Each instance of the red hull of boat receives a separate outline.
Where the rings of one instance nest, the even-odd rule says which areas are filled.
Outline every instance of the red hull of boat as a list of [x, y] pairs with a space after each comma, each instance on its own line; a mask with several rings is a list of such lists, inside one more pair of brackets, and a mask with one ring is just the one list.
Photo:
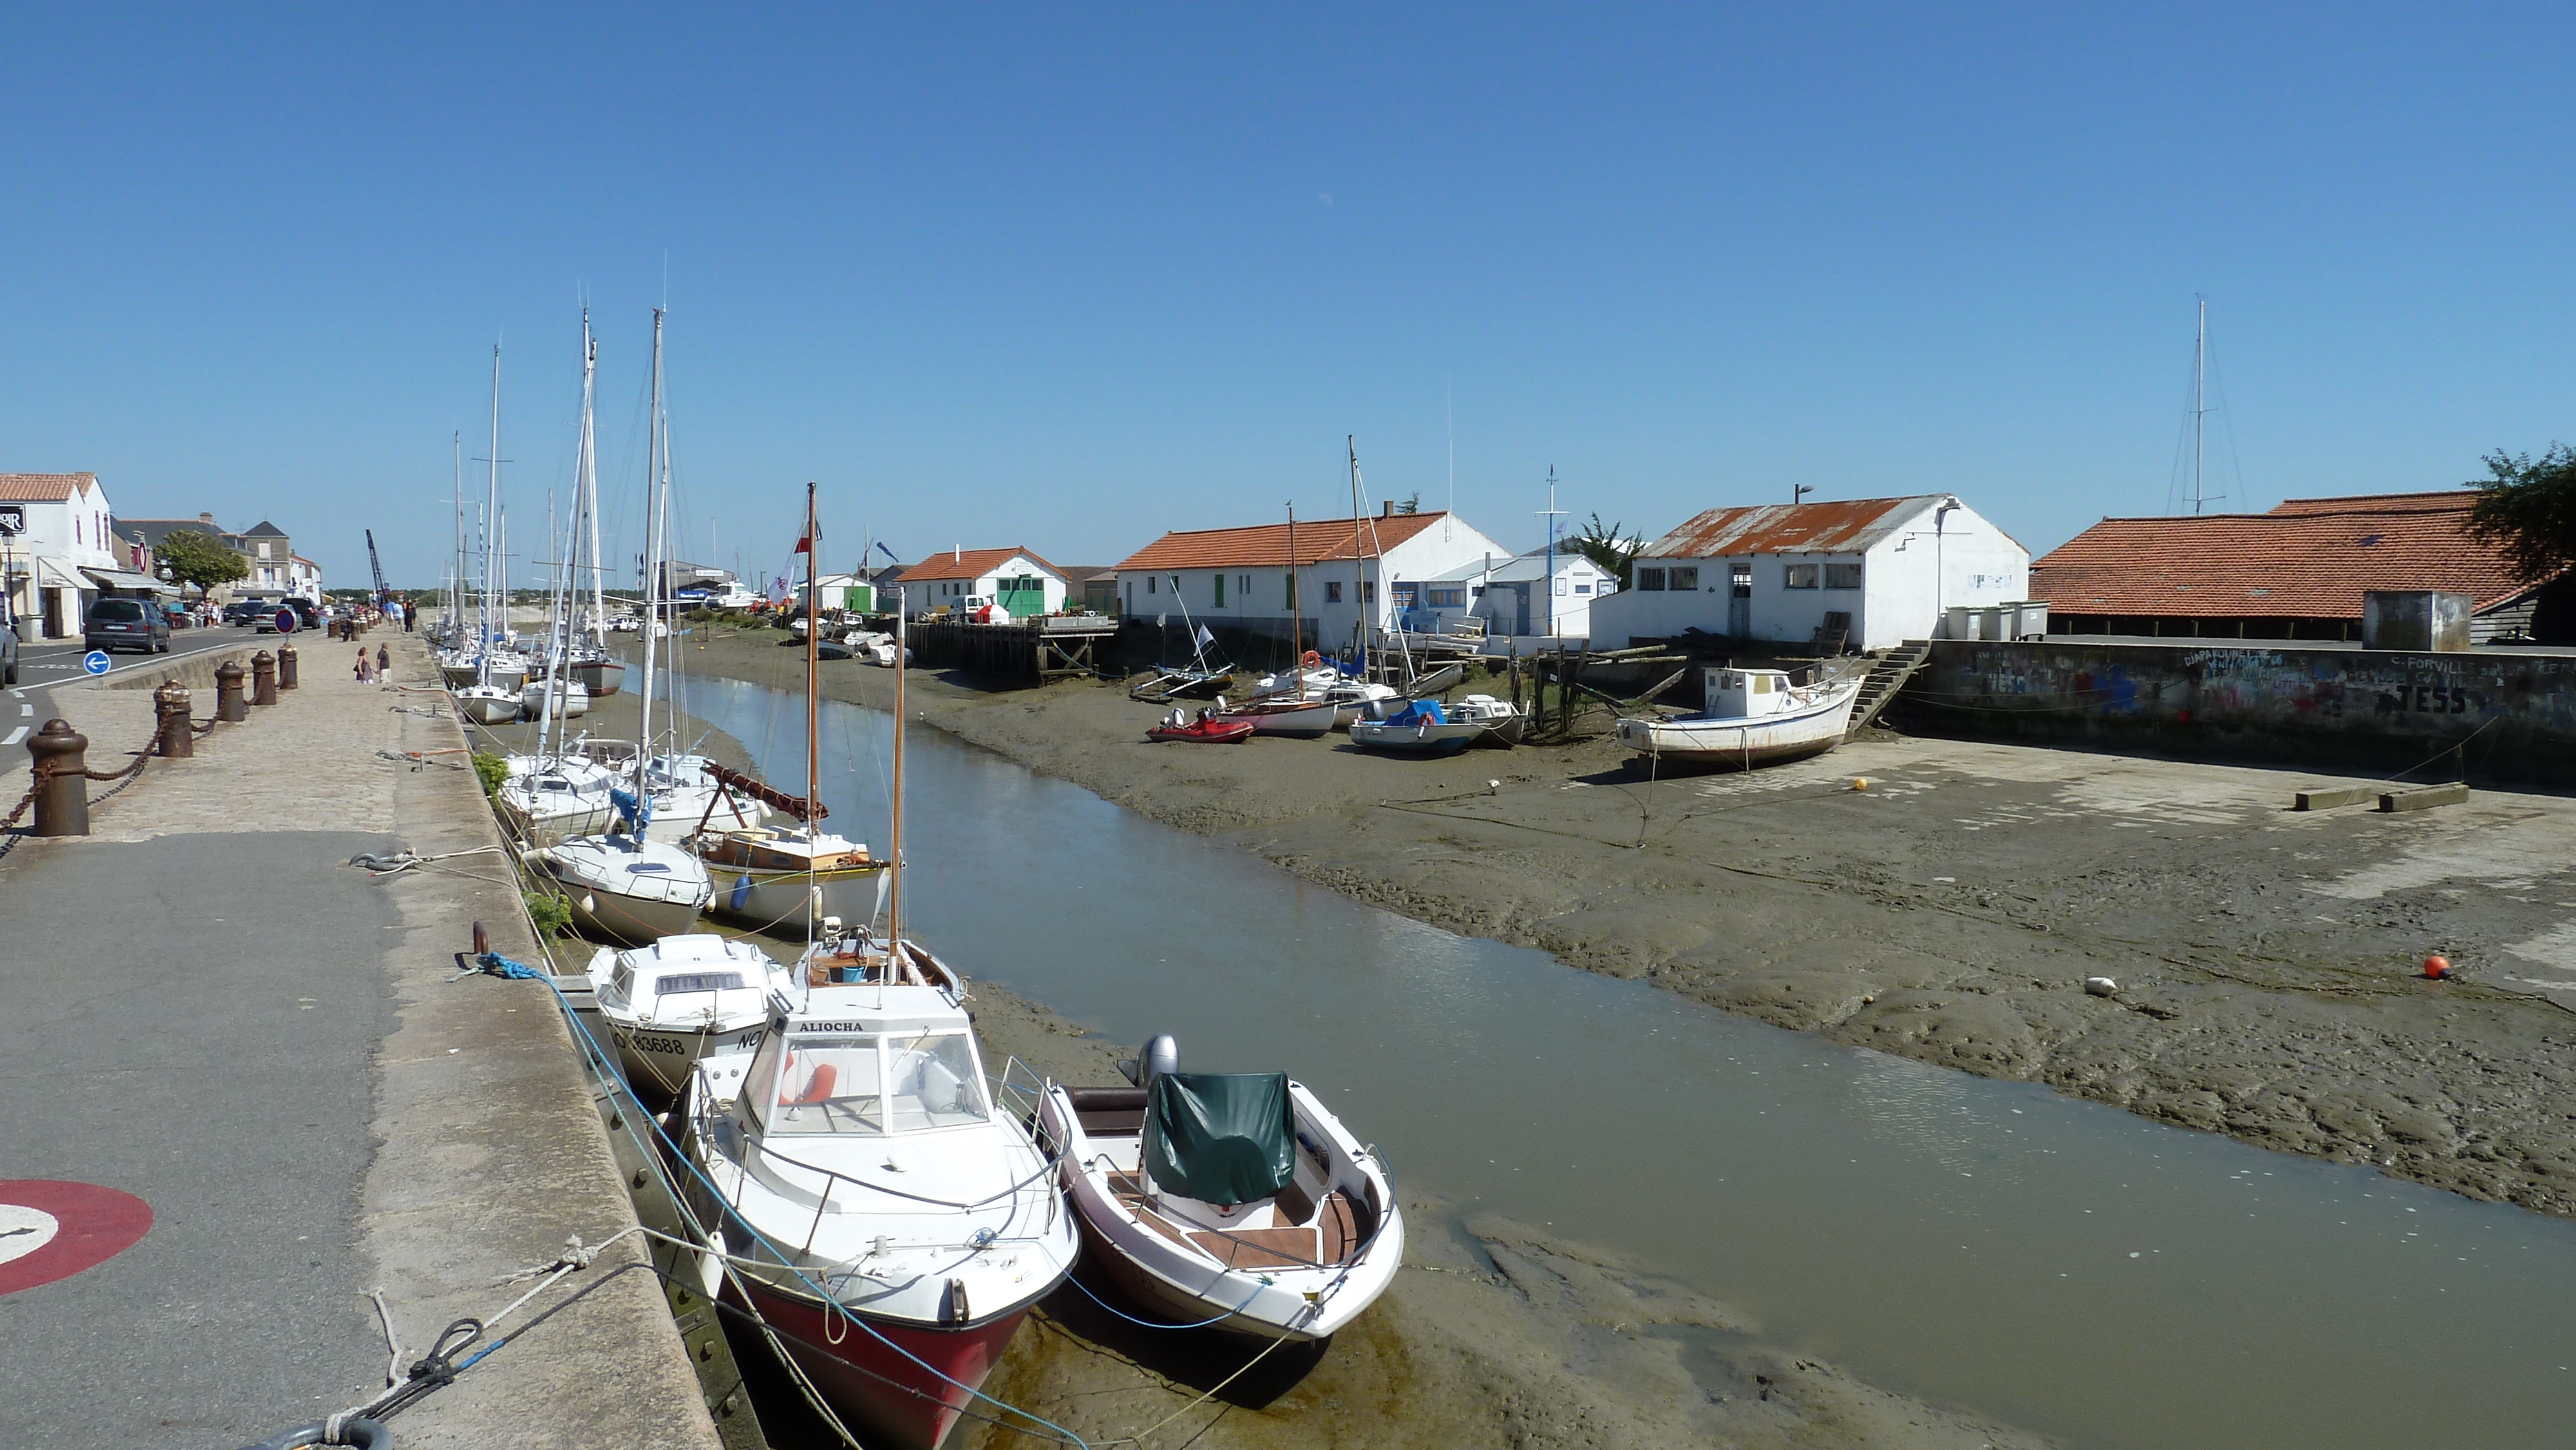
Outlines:
[[1254, 725], [1248, 721], [1228, 721], [1219, 723], [1197, 724], [1179, 728], [1159, 727], [1147, 731], [1148, 739], [1157, 742], [1206, 743], [1239, 743], [1254, 734]]
[[[779, 1330], [783, 1341], [835, 1412], [863, 1433], [874, 1431], [886, 1444], [912, 1450], [933, 1450], [957, 1422], [970, 1397], [964, 1386], [979, 1388], [1003, 1352], [1025, 1313], [1025, 1309], [970, 1329], [940, 1330], [861, 1317], [883, 1340], [802, 1296], [790, 1297], [751, 1280], [751, 1293], [758, 1311]], [[941, 1380], [886, 1345], [889, 1340], [958, 1384]]]

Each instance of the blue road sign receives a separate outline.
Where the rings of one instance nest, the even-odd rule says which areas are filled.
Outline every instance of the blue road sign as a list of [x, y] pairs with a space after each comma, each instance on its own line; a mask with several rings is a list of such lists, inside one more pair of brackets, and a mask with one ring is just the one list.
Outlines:
[[83, 668], [88, 675], [96, 676], [106, 674], [112, 665], [108, 654], [101, 650], [91, 650], [83, 657]]
[[275, 631], [281, 635], [291, 634], [296, 629], [297, 617], [293, 610], [281, 608], [276, 613], [272, 621]]

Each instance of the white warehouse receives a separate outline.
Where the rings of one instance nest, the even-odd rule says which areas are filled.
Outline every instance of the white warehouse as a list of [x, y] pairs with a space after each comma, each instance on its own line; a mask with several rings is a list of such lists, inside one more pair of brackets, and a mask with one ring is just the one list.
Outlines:
[[1693, 630], [1740, 639], [1788, 643], [1835, 642], [1866, 651], [1939, 636], [1945, 609], [2022, 602], [2030, 589], [2028, 550], [1951, 494], [1896, 498], [1711, 509], [1643, 548], [1636, 560], [1632, 588], [1593, 604], [1592, 633], [1595, 648], [1617, 648], [1634, 638], [1669, 638]]
[[1286, 637], [1294, 606], [1304, 647], [1337, 651], [1350, 646], [1364, 617], [1376, 632], [1395, 628], [1401, 615], [1428, 607], [1434, 590], [1464, 613], [1469, 585], [1453, 581], [1470, 561], [1510, 558], [1509, 551], [1449, 512], [1389, 513], [1359, 520], [1329, 518], [1296, 524], [1293, 566], [1286, 523], [1169, 533], [1117, 565], [1119, 610], [1129, 619], [1164, 618], [1168, 624], [1232, 628]]

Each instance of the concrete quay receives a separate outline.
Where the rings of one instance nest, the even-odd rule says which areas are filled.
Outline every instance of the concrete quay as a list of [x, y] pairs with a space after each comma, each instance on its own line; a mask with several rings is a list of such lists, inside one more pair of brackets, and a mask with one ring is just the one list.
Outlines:
[[[496, 1281], [557, 1258], [571, 1234], [597, 1245], [636, 1221], [561, 1016], [543, 985], [475, 976], [450, 981], [478, 917], [504, 954], [533, 959], [519, 894], [420, 640], [385, 631], [397, 687], [358, 686], [341, 647], [303, 649], [302, 687], [197, 741], [194, 759], [152, 761], [138, 781], [92, 806], [89, 837], [18, 840], [0, 865], [0, 1187], [0, 1436], [0, 1444], [233, 1450], [371, 1398], [384, 1387], [389, 1355], [369, 1290], [381, 1289], [408, 1366], [453, 1319], [491, 1316], [533, 1283]], [[401, 1446], [623, 1446], [711, 1450], [719, 1443], [656, 1279], [642, 1269], [619, 1275], [396, 1418]], [[90, 737], [89, 768], [120, 769], [151, 734], [156, 671], [124, 681], [53, 688], [52, 709]], [[11, 1253], [28, 1199], [68, 1193], [61, 1183], [110, 1189], [149, 1205], [150, 1230], [100, 1263], [54, 1278], [66, 1251], [105, 1253], [78, 1192], [43, 1249]], [[497, 1328], [502, 1332], [645, 1255], [630, 1235]], [[448, 858], [380, 879], [346, 864], [354, 853], [404, 850]], [[213, 691], [201, 689], [193, 713], [213, 715]]]

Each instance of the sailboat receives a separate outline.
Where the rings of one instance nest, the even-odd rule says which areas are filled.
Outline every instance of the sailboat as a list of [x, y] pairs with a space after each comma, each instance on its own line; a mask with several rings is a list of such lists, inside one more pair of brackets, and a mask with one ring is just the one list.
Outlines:
[[801, 961], [810, 986], [802, 1002], [777, 1001], [756, 1051], [703, 1057], [679, 1112], [699, 1218], [722, 1225], [716, 1246], [734, 1270], [724, 1285], [779, 1329], [787, 1350], [831, 1407], [885, 1444], [931, 1450], [953, 1429], [1030, 1308], [1067, 1277], [1080, 1242], [1054, 1182], [1055, 1170], [1016, 1115], [992, 1100], [958, 973], [900, 934], [905, 666], [898, 634], [887, 932], [883, 945], [830, 919]]
[[[689, 843], [719, 882], [712, 914], [741, 925], [809, 936], [826, 918], [873, 922], [876, 896], [887, 865], [870, 857], [866, 845], [824, 830], [819, 823], [829, 813], [819, 800], [819, 631], [806, 635], [806, 795], [792, 798], [724, 767], [707, 767], [721, 797], [739, 791], [780, 810], [800, 824], [792, 829], [753, 824], [715, 825], [712, 818], [720, 801], [713, 798]], [[817, 558], [820, 548], [814, 484], [809, 482], [805, 530], [798, 547], [807, 557], [807, 598], [816, 598]]]
[[[648, 633], [644, 646], [638, 749], [631, 786], [610, 793], [620, 821], [608, 832], [578, 837], [544, 849], [537, 857], [539, 866], [557, 879], [571, 899], [575, 924], [594, 937], [639, 945], [686, 932], [714, 893], [704, 866], [691, 851], [648, 836], [655, 803], [651, 757], [655, 640]], [[655, 309], [647, 479], [648, 565], [659, 569], [668, 486], [667, 420], [663, 403], [662, 311]]]
[[[1333, 728], [1337, 708], [1330, 700], [1308, 698], [1306, 676], [1302, 670], [1293, 674], [1293, 691], [1231, 704], [1219, 695], [1212, 709], [1201, 713], [1201, 720], [1211, 724], [1250, 724], [1253, 733], [1303, 739], [1321, 738]], [[1289, 593], [1292, 621], [1292, 649], [1302, 644], [1302, 604], [1292, 583], [1296, 576], [1296, 523], [1293, 506], [1289, 509], [1287, 538]]]
[[[627, 669], [625, 661], [609, 651], [606, 641], [609, 625], [604, 586], [605, 560], [600, 547], [592, 399], [592, 369], [597, 349], [584, 310], [585, 379], [580, 441], [581, 465], [576, 483], [574, 546], [579, 549], [582, 529], [587, 528], [591, 602], [577, 629], [571, 626], [572, 609], [568, 609], [563, 655], [572, 678], [591, 699], [618, 694]], [[579, 603], [581, 576], [577, 567], [570, 577], [572, 602]]]
[[501, 348], [494, 346], [489, 473], [484, 531], [483, 586], [471, 662], [473, 682], [452, 690], [460, 712], [487, 727], [517, 720], [522, 708], [521, 690], [526, 678], [526, 664], [514, 654], [504, 656], [499, 649], [492, 616], [499, 513], [498, 472], [498, 436]]

